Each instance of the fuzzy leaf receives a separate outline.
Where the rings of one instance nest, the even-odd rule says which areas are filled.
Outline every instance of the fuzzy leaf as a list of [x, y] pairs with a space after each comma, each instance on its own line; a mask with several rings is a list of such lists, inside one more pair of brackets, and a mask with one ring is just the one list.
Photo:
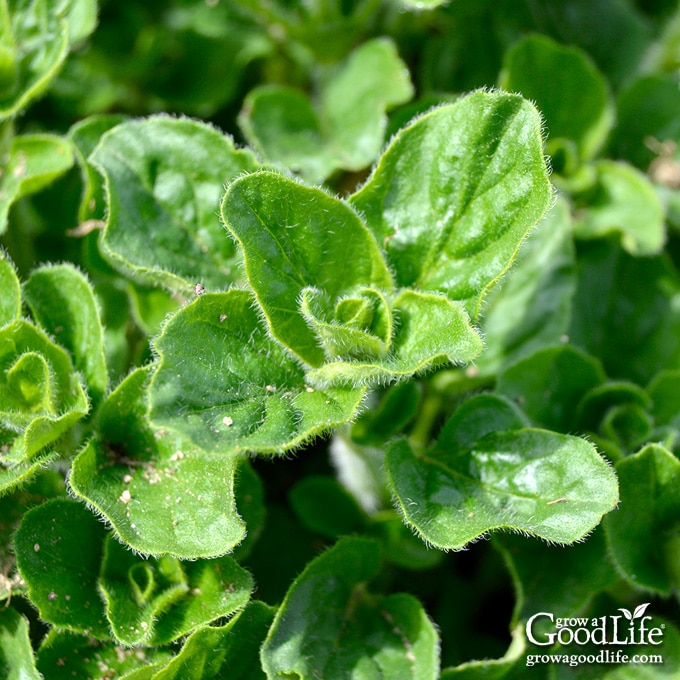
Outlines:
[[6, 680], [42, 680], [37, 670], [29, 637], [29, 629], [27, 620], [12, 608], [0, 608], [0, 675]]
[[46, 637], [38, 652], [38, 668], [45, 678], [52, 680], [72, 680], [76, 677], [91, 680], [105, 680], [129, 678], [138, 669], [146, 669], [158, 664], [162, 665], [172, 658], [171, 652], [166, 649], [141, 648], [128, 648], [111, 641], [100, 641], [63, 631], [52, 630]]
[[269, 158], [299, 172], [310, 182], [322, 181], [339, 168], [358, 171], [370, 165], [381, 151], [387, 122], [386, 109], [411, 99], [413, 91], [405, 64], [400, 60], [394, 43], [385, 37], [362, 43], [328, 78], [321, 81], [314, 103], [303, 93], [290, 87], [267, 85], [259, 87], [249, 93], [239, 118], [239, 124], [250, 144], [258, 148]]
[[0, 120], [10, 117], [27, 106], [29, 102], [43, 92], [58, 71], [67, 55], [69, 46], [68, 23], [65, 14], [67, 4], [60, 0], [9, 0], [5, 4], [0, 10], [0, 52], [2, 56], [0, 63]]
[[274, 616], [274, 610], [261, 602], [251, 600], [237, 616], [224, 626], [218, 627], [205, 627], [194, 632], [186, 641], [180, 653], [166, 666], [150, 676], [150, 680], [220, 680], [227, 677], [231, 680], [264, 680], [265, 676], [259, 661], [259, 650]]
[[2, 249], [0, 249], [0, 289], [3, 293], [0, 297], [0, 327], [19, 318], [21, 314], [21, 288], [18, 276], [15, 268], [12, 262]]
[[576, 201], [577, 207], [581, 207], [575, 226], [575, 235], [580, 238], [595, 238], [614, 232], [620, 233], [622, 246], [633, 255], [652, 255], [661, 251], [665, 241], [664, 209], [654, 187], [645, 175], [625, 163], [604, 160], [596, 163], [597, 181], [586, 197]]
[[275, 618], [261, 651], [262, 665], [269, 678], [303, 677], [307, 680], [348, 677], [363, 679], [383, 677], [425, 680], [438, 678], [439, 668], [437, 633], [418, 601], [409, 594], [374, 596], [367, 591], [365, 583], [376, 575], [380, 567], [380, 556], [377, 543], [364, 539], [351, 538], [343, 540], [311, 562], [291, 586]]
[[605, 519], [604, 525], [606, 529], [613, 559], [622, 575], [634, 586], [667, 595], [670, 591], [677, 568], [677, 537], [680, 526], [680, 463], [676, 457], [660, 445], [650, 444], [640, 451], [619, 461], [616, 466], [621, 488], [621, 502], [619, 508]]
[[354, 294], [358, 288], [373, 287], [390, 293], [393, 286], [390, 274], [374, 238], [358, 216], [348, 205], [319, 189], [307, 187], [272, 172], [259, 172], [237, 179], [228, 188], [222, 204], [222, 215], [226, 225], [243, 250], [246, 275], [264, 312], [272, 335], [308, 364], [318, 366], [323, 362], [324, 354], [314, 333], [299, 308], [299, 299], [304, 289], [313, 288], [335, 303], [339, 298]]
[[143, 560], [125, 548], [109, 535], [106, 541], [99, 586], [106, 602], [106, 613], [116, 639], [126, 645], [163, 645], [183, 637], [198, 627], [209, 623], [218, 618], [232, 614], [247, 603], [253, 586], [252, 577], [230, 557], [181, 563], [177, 558], [168, 556]]
[[150, 369], [138, 369], [127, 377], [105, 401], [99, 415], [99, 436], [92, 440], [74, 460], [69, 480], [72, 490], [104, 515], [122, 541], [144, 554], [169, 554], [184, 558], [215, 557], [231, 550], [243, 539], [245, 528], [234, 504], [234, 477], [239, 461], [238, 457], [220, 458], [210, 456], [183, 437], [150, 428], [146, 417], [147, 407], [145, 391]]
[[101, 399], [107, 387], [108, 377], [103, 345], [103, 331], [98, 308], [93, 289], [83, 274], [69, 264], [44, 266], [33, 272], [23, 287], [23, 296], [35, 320], [70, 352], [76, 370], [81, 371], [87, 384], [89, 394], [96, 403]]
[[69, 142], [57, 136], [44, 134], [16, 136], [12, 141], [8, 160], [0, 177], [0, 234], [6, 230], [9, 210], [12, 204], [22, 197], [38, 191], [58, 177], [71, 167], [74, 161], [72, 148]]
[[[569, 543], [579, 540], [596, 526], [602, 515], [612, 509], [618, 500], [616, 478], [612, 470], [589, 443], [576, 437], [535, 429], [500, 430], [504, 419], [511, 427], [518, 417], [510, 411], [499, 410], [497, 425], [488, 416], [489, 404], [480, 400], [475, 407], [465, 407], [465, 415], [455, 413], [435, 444], [426, 455], [417, 455], [406, 440], [398, 440], [389, 447], [386, 459], [388, 478], [406, 522], [428, 542], [442, 549], [461, 549], [469, 542], [492, 530], [503, 528], [529, 533], [557, 543]], [[477, 422], [477, 432], [466, 427]]]
[[42, 619], [60, 628], [85, 633], [95, 638], [106, 639], [110, 634], [97, 584], [106, 532], [104, 526], [82, 504], [69, 499], [55, 499], [30, 510], [25, 516], [15, 535], [14, 542], [19, 572], [28, 585], [30, 599], [38, 609]]
[[0, 444], [0, 459], [5, 467], [30, 459], [46, 447], [53, 443], [88, 412], [88, 402], [78, 377], [74, 372], [69, 357], [63, 349], [55, 344], [40, 330], [26, 321], [19, 319], [0, 329]]
[[482, 340], [478, 333], [471, 325], [467, 314], [460, 305], [442, 295], [406, 290], [399, 293], [391, 302], [393, 315], [398, 321], [390, 352], [383, 357], [372, 361], [331, 361], [309, 372], [308, 377], [311, 382], [320, 386], [342, 384], [372, 384], [410, 377], [431, 367], [448, 362], [458, 364], [470, 362], [482, 351]]
[[522, 241], [550, 207], [552, 194], [542, 150], [540, 117], [534, 107], [517, 95], [480, 91], [463, 98], [454, 104], [441, 106], [418, 118], [396, 135], [381, 157], [369, 180], [351, 199], [385, 250], [398, 285], [443, 292], [452, 299], [464, 302], [473, 319], [478, 316], [481, 301], [488, 289], [509, 267]]
[[599, 72], [587, 53], [576, 47], [560, 45], [545, 36], [533, 35], [516, 42], [506, 55], [500, 86], [506, 90], [520, 93], [535, 103], [545, 117], [548, 130], [548, 146], [567, 140], [576, 143], [580, 158], [591, 159], [603, 143], [612, 126], [614, 119], [614, 110], [605, 79]]
[[147, 119], [122, 123], [105, 134], [88, 159], [104, 176], [108, 210], [107, 224], [102, 234], [101, 246], [106, 257], [124, 274], [142, 283], [158, 285], [189, 295], [197, 281], [209, 288], [225, 288], [238, 277], [235, 268], [237, 257], [232, 243], [226, 239], [216, 214], [224, 184], [243, 172], [256, 169], [259, 165], [252, 152], [235, 148], [231, 139], [209, 125], [185, 119], [156, 116]]
[[233, 290], [228, 292], [202, 295], [171, 318], [154, 344], [161, 360], [150, 386], [151, 418], [157, 425], [171, 428], [208, 452], [235, 452], [251, 450], [272, 453], [295, 447], [314, 436], [346, 422], [352, 418], [363, 396], [363, 389], [335, 388], [316, 390], [306, 384], [304, 371], [279, 345], [268, 337], [255, 309], [252, 294]]

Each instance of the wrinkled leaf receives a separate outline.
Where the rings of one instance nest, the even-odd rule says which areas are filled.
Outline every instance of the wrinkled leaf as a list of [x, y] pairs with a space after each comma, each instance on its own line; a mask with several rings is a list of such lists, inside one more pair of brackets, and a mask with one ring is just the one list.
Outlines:
[[231, 680], [264, 680], [265, 676], [259, 661], [259, 650], [274, 616], [274, 610], [260, 601], [251, 601], [237, 616], [224, 626], [218, 627], [204, 627], [193, 633], [186, 641], [180, 653], [166, 666], [150, 676], [151, 680], [220, 680], [227, 677]]
[[185, 558], [212, 557], [232, 550], [243, 538], [245, 527], [235, 507], [234, 494], [234, 478], [238, 462], [238, 457], [218, 458], [209, 456], [186, 439], [150, 427], [146, 418], [147, 405], [144, 391], [150, 370], [139, 369], [128, 376], [105, 401], [99, 415], [100, 436], [89, 442], [87, 446], [74, 460], [69, 480], [72, 490], [103, 514], [124, 542], [142, 553], [157, 554], [167, 553]]
[[75, 369], [83, 373], [91, 397], [96, 403], [102, 398], [107, 386], [108, 378], [103, 343], [103, 331], [98, 307], [93, 290], [86, 277], [70, 264], [44, 266], [33, 272], [23, 286], [23, 296], [35, 320], [71, 353]]
[[388, 477], [404, 519], [429, 543], [442, 549], [461, 549], [469, 542], [492, 530], [504, 528], [531, 534], [558, 543], [570, 543], [580, 539], [598, 524], [602, 515], [614, 507], [618, 499], [616, 477], [611, 469], [588, 442], [579, 438], [536, 429], [502, 429], [504, 420], [509, 428], [515, 426], [521, 418], [508, 407], [498, 404], [495, 419], [486, 415], [494, 404], [478, 399], [473, 406], [462, 406], [463, 414], [455, 413], [444, 428], [436, 444], [424, 455], [416, 454], [406, 440], [398, 440], [389, 447], [386, 459]]
[[351, 199], [385, 249], [398, 285], [445, 292], [451, 299], [464, 301], [472, 317], [476, 318], [486, 291], [509, 267], [521, 242], [549, 208], [552, 196], [542, 149], [540, 117], [534, 107], [519, 96], [496, 92], [480, 92], [472, 94], [451, 105], [444, 105], [420, 117], [397, 134], [381, 157], [369, 180]]
[[22, 197], [38, 191], [68, 170], [74, 163], [72, 146], [65, 140], [54, 135], [40, 134], [16, 136], [12, 141], [7, 162], [0, 176], [0, 234], [6, 230], [9, 210], [12, 204]]
[[225, 223], [243, 251], [246, 275], [265, 314], [272, 335], [308, 364], [316, 367], [323, 362], [324, 354], [317, 338], [299, 308], [299, 299], [303, 290], [311, 288], [326, 296], [334, 306], [341, 297], [350, 296], [359, 288], [372, 287], [390, 292], [393, 287], [391, 276], [375, 240], [359, 217], [347, 204], [317, 188], [306, 187], [273, 172], [259, 172], [237, 179], [228, 188], [222, 204], [222, 215]]
[[102, 523], [80, 503], [69, 499], [55, 499], [30, 510], [25, 516], [14, 538], [14, 542], [19, 572], [28, 585], [30, 599], [38, 609], [42, 619], [60, 628], [85, 633], [95, 638], [106, 639], [110, 634], [98, 588], [98, 580], [106, 532]]
[[102, 235], [101, 246], [107, 259], [124, 274], [142, 283], [157, 285], [188, 294], [196, 283], [212, 288], [224, 288], [238, 278], [235, 267], [237, 260], [233, 245], [225, 236], [216, 214], [224, 184], [243, 172], [256, 169], [259, 164], [251, 151], [235, 149], [231, 139], [209, 125], [186, 119], [157, 116], [142, 120], [125, 122], [106, 132], [88, 159], [104, 176], [109, 217]]
[[407, 378], [439, 364], [447, 363], [462, 364], [473, 360], [482, 350], [482, 340], [479, 334], [471, 325], [467, 314], [460, 305], [442, 295], [406, 290], [398, 294], [392, 301], [392, 311], [398, 322], [390, 351], [382, 358], [372, 361], [331, 361], [307, 373], [311, 383], [319, 386], [341, 384], [366, 384], [385, 383], [392, 380]]
[[376, 575], [380, 567], [380, 554], [376, 543], [365, 539], [343, 539], [332, 548], [311, 562], [291, 586], [276, 616], [261, 650], [262, 664], [268, 678], [302, 677], [311, 679], [350, 677], [364, 679], [379, 677], [425, 679], [437, 679], [439, 667], [437, 633], [416, 599], [406, 593], [374, 597], [366, 588], [366, 582]]
[[116, 639], [126, 645], [163, 645], [185, 636], [196, 628], [233, 613], [247, 603], [253, 586], [252, 577], [229, 556], [211, 560], [188, 561], [183, 563], [173, 557], [141, 559], [109, 535], [106, 542], [99, 583], [106, 605], [106, 614]]
[[161, 360], [150, 386], [151, 418], [157, 425], [171, 428], [207, 451], [231, 453], [250, 450], [272, 453], [295, 447], [314, 436], [350, 420], [361, 401], [363, 390], [344, 388], [314, 389], [306, 384], [304, 371], [278, 344], [269, 338], [254, 307], [252, 294], [233, 290], [225, 293], [203, 295], [172, 317], [154, 343]]

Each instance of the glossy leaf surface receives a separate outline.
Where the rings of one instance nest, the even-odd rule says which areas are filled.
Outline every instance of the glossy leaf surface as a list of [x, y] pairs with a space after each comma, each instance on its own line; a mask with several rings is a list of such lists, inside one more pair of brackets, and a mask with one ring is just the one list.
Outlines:
[[481, 300], [492, 283], [507, 270], [520, 244], [549, 208], [552, 196], [543, 155], [539, 115], [533, 106], [518, 96], [496, 92], [476, 92], [451, 105], [441, 106], [418, 118], [398, 133], [384, 152], [368, 181], [351, 199], [385, 249], [388, 262], [395, 272], [397, 284], [446, 293], [450, 298], [464, 302], [474, 319], [478, 314]]
[[462, 406], [445, 426], [435, 445], [423, 455], [414, 452], [406, 440], [398, 440], [389, 447], [386, 462], [390, 485], [396, 495], [399, 509], [405, 520], [429, 543], [443, 549], [458, 549], [489, 531], [502, 528], [528, 533], [558, 543], [570, 543], [580, 539], [598, 524], [602, 516], [616, 505], [618, 494], [615, 474], [589, 443], [576, 437], [531, 428], [517, 429], [522, 416], [500, 401], [495, 403], [488, 398], [476, 397], [471, 404]]

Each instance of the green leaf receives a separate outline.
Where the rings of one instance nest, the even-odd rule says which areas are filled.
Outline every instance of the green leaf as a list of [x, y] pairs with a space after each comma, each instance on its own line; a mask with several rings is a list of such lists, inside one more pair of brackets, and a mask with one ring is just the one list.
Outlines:
[[[52, 680], [72, 680], [76, 678], [86, 678], [90, 680], [110, 680], [114, 677], [121, 680], [132, 676], [136, 669], [145, 669], [168, 661], [173, 656], [169, 650], [142, 647], [138, 648], [128, 648], [110, 641], [100, 641], [63, 631], [52, 630], [44, 640], [38, 652], [38, 668], [45, 678]], [[135, 676], [137, 680], [141, 680], [140, 676]]]
[[540, 349], [557, 344], [563, 340], [568, 329], [572, 300], [576, 287], [575, 254], [568, 205], [560, 198], [555, 206], [522, 246], [515, 264], [498, 286], [490, 294], [484, 307], [482, 322], [485, 350], [476, 361], [476, 365], [482, 375], [493, 375], [503, 368]]
[[[96, 147], [104, 133], [126, 120], [126, 116], [115, 114], [91, 116], [73, 125], [69, 131], [68, 136], [73, 145], [77, 162], [80, 167], [84, 187], [78, 215], [81, 222], [81, 226], [89, 220], [103, 220], [105, 216], [106, 202], [102, 177], [87, 160], [89, 156]], [[91, 222], [89, 226], [95, 226]]]
[[274, 610], [260, 601], [250, 601], [244, 609], [225, 626], [217, 627], [205, 627], [194, 632], [186, 641], [181, 651], [167, 666], [150, 676], [151, 680], [220, 680], [227, 677], [231, 680], [264, 680], [265, 676], [259, 661], [259, 649], [274, 618]]
[[621, 500], [619, 508], [605, 519], [604, 525], [607, 532], [612, 556], [621, 574], [634, 586], [667, 595], [674, 584], [677, 588], [677, 569], [678, 537], [680, 530], [680, 461], [662, 446], [652, 443], [638, 453], [625, 458], [617, 463], [616, 470], [620, 480]]
[[226, 225], [243, 251], [246, 275], [264, 312], [272, 335], [308, 364], [318, 366], [323, 362], [324, 354], [315, 335], [300, 310], [299, 298], [305, 289], [314, 288], [336, 305], [339, 298], [354, 295], [358, 289], [369, 287], [388, 292], [393, 288], [391, 276], [373, 236], [350, 206], [319, 189], [304, 186], [273, 172], [259, 172], [237, 179], [228, 188], [222, 204], [222, 215]]
[[680, 369], [662, 371], [655, 377], [646, 390], [651, 400], [650, 411], [658, 425], [672, 425], [680, 428]]
[[116, 639], [126, 645], [132, 646], [145, 644], [157, 646], [172, 642], [186, 635], [198, 627], [233, 613], [247, 603], [253, 586], [252, 577], [230, 557], [181, 563], [176, 558], [169, 556], [144, 560], [133, 554], [109, 535], [106, 542], [99, 585], [106, 603], [106, 614]]
[[516, 42], [506, 54], [503, 71], [500, 78], [501, 87], [506, 90], [519, 93], [534, 102], [545, 118], [548, 134], [548, 147], [551, 152], [570, 142], [577, 144], [579, 158], [586, 160], [593, 158], [604, 142], [614, 122], [614, 108], [609, 93], [607, 83], [586, 52], [576, 47], [560, 45], [545, 36], [533, 35]]
[[0, 177], [0, 234], [6, 230], [9, 210], [13, 203], [24, 196], [37, 192], [68, 170], [74, 163], [72, 147], [68, 141], [54, 135], [40, 134], [16, 136], [12, 141], [7, 162]]
[[20, 317], [21, 313], [21, 289], [19, 279], [13, 263], [3, 249], [0, 249], [0, 290], [4, 291], [0, 299], [0, 326], [14, 321]]
[[[443, 549], [461, 549], [468, 543], [492, 530], [505, 528], [530, 534], [558, 543], [571, 543], [582, 538], [598, 524], [602, 515], [614, 507], [618, 499], [616, 477], [611, 469], [588, 442], [579, 438], [536, 429], [515, 429], [503, 431], [488, 416], [489, 404], [480, 401], [477, 409], [468, 407], [464, 416], [455, 413], [434, 445], [426, 455], [417, 455], [406, 440], [397, 440], [388, 449], [386, 467], [390, 484], [396, 496], [399, 509], [408, 525], [414, 528], [426, 542]], [[517, 418], [507, 408], [495, 417], [511, 426]], [[478, 431], [464, 429], [469, 424], [477, 425]]]
[[612, 240], [581, 243], [579, 250], [577, 291], [574, 300], [569, 336], [573, 343], [601, 360], [608, 376], [646, 385], [660, 370], [680, 366], [680, 276], [667, 254], [655, 257], [632, 257]]
[[309, 372], [308, 377], [311, 383], [321, 386], [341, 384], [367, 384], [384, 383], [397, 379], [407, 378], [440, 364], [447, 363], [461, 364], [471, 361], [481, 353], [483, 345], [480, 335], [471, 325], [467, 314], [460, 305], [439, 294], [405, 290], [396, 295], [391, 302], [393, 314], [398, 323], [389, 353], [375, 361], [331, 361]]
[[579, 238], [595, 238], [614, 232], [620, 233], [622, 246], [633, 255], [652, 255], [661, 251], [665, 242], [664, 209], [654, 187], [644, 174], [628, 165], [620, 162], [603, 160], [596, 163], [597, 177], [596, 184], [585, 197], [576, 197], [577, 213], [578, 217], [575, 224], [575, 235]]
[[69, 45], [69, 35], [66, 11], [68, 4], [58, 0], [3, 0], [0, 4], [0, 52], [2, 56], [0, 69], [0, 120], [13, 116], [44, 91], [59, 70], [68, 53]]
[[579, 400], [590, 390], [604, 382], [605, 376], [599, 361], [570, 346], [543, 349], [521, 360], [509, 367], [499, 375], [496, 387], [497, 392], [517, 402], [536, 425], [568, 433], [576, 426]]
[[380, 557], [377, 544], [370, 540], [353, 538], [343, 540], [311, 562], [292, 585], [277, 613], [261, 651], [262, 665], [269, 678], [301, 677], [309, 680], [327, 678], [373, 678], [377, 677], [425, 679], [438, 677], [439, 666], [437, 633], [417, 600], [406, 593], [375, 597], [366, 588], [366, 582], [376, 575], [380, 567]]
[[95, 30], [97, 23], [97, 19], [98, 5], [97, 0], [71, 0], [67, 17], [69, 32], [69, 39], [72, 45], [78, 43], [86, 39]]
[[42, 680], [36, 668], [29, 636], [29, 628], [27, 620], [12, 608], [0, 608], [0, 673], [5, 680]]
[[107, 639], [110, 635], [98, 587], [98, 580], [105, 535], [104, 527], [81, 503], [68, 499], [53, 499], [27, 512], [14, 538], [18, 570], [29, 587], [28, 596], [38, 609], [42, 619], [60, 628], [85, 633], [93, 637]]
[[317, 390], [306, 384], [304, 371], [279, 345], [268, 337], [248, 292], [232, 290], [228, 292], [202, 295], [171, 318], [154, 344], [161, 361], [150, 385], [151, 418], [157, 425], [173, 429], [207, 451], [232, 453], [247, 450], [272, 453], [292, 448], [351, 419], [363, 396], [363, 389], [335, 388]]
[[58, 439], [88, 413], [88, 402], [79, 379], [74, 371], [67, 353], [53, 342], [40, 330], [28, 322], [19, 319], [0, 329], [0, 418], [0, 457], [4, 466], [10, 467], [30, 459]]
[[98, 306], [91, 286], [83, 274], [69, 264], [44, 266], [33, 272], [23, 286], [23, 296], [35, 320], [70, 352], [76, 369], [82, 372], [88, 387], [88, 392], [96, 404], [103, 397], [108, 381], [106, 361], [103, 344], [103, 333]]
[[237, 257], [232, 243], [226, 239], [216, 214], [224, 184], [245, 171], [255, 170], [259, 165], [251, 151], [236, 149], [231, 139], [209, 125], [186, 119], [157, 116], [146, 119], [122, 123], [105, 133], [88, 159], [104, 176], [109, 215], [101, 240], [102, 252], [120, 272], [140, 282], [164, 287], [188, 295], [197, 282], [208, 288], [224, 288], [238, 278], [236, 269]]
[[522, 241], [551, 205], [552, 193], [543, 156], [540, 118], [533, 106], [517, 95], [480, 91], [463, 98], [454, 104], [442, 106], [420, 117], [397, 134], [381, 157], [369, 180], [351, 199], [385, 249], [398, 285], [445, 292], [450, 298], [464, 302], [473, 319], [478, 316], [482, 299], [489, 288], [509, 267]]
[[99, 436], [92, 440], [73, 462], [69, 482], [74, 493], [96, 508], [110, 523], [121, 540], [139, 552], [156, 555], [166, 553], [184, 558], [213, 557], [232, 550], [243, 538], [245, 528], [235, 506], [234, 479], [239, 461], [238, 457], [218, 458], [210, 456], [187, 440], [162, 430], [155, 430], [148, 424], [145, 388], [151, 371], [147, 368], [134, 371], [109, 396], [102, 406], [99, 416]]
[[320, 81], [314, 102], [298, 90], [287, 86], [265, 85], [252, 90], [246, 98], [239, 120], [239, 124], [250, 144], [257, 148], [267, 157], [297, 171], [310, 182], [322, 182], [337, 169], [360, 170], [370, 165], [378, 155], [382, 146], [387, 122], [386, 109], [409, 100], [413, 93], [406, 65], [400, 60], [394, 43], [389, 38], [376, 38], [356, 48], [345, 61]]

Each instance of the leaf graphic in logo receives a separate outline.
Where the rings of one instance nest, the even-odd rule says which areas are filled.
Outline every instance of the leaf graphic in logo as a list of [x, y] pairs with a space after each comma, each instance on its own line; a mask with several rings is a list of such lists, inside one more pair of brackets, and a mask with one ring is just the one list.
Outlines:
[[624, 608], [619, 608], [619, 611], [623, 612], [624, 615], [627, 619], [632, 621], [633, 619], [633, 614], [628, 610]]
[[635, 619], [643, 617], [644, 614], [646, 610], [650, 603], [645, 603], [640, 605], [634, 610], [634, 612], [632, 618]]

